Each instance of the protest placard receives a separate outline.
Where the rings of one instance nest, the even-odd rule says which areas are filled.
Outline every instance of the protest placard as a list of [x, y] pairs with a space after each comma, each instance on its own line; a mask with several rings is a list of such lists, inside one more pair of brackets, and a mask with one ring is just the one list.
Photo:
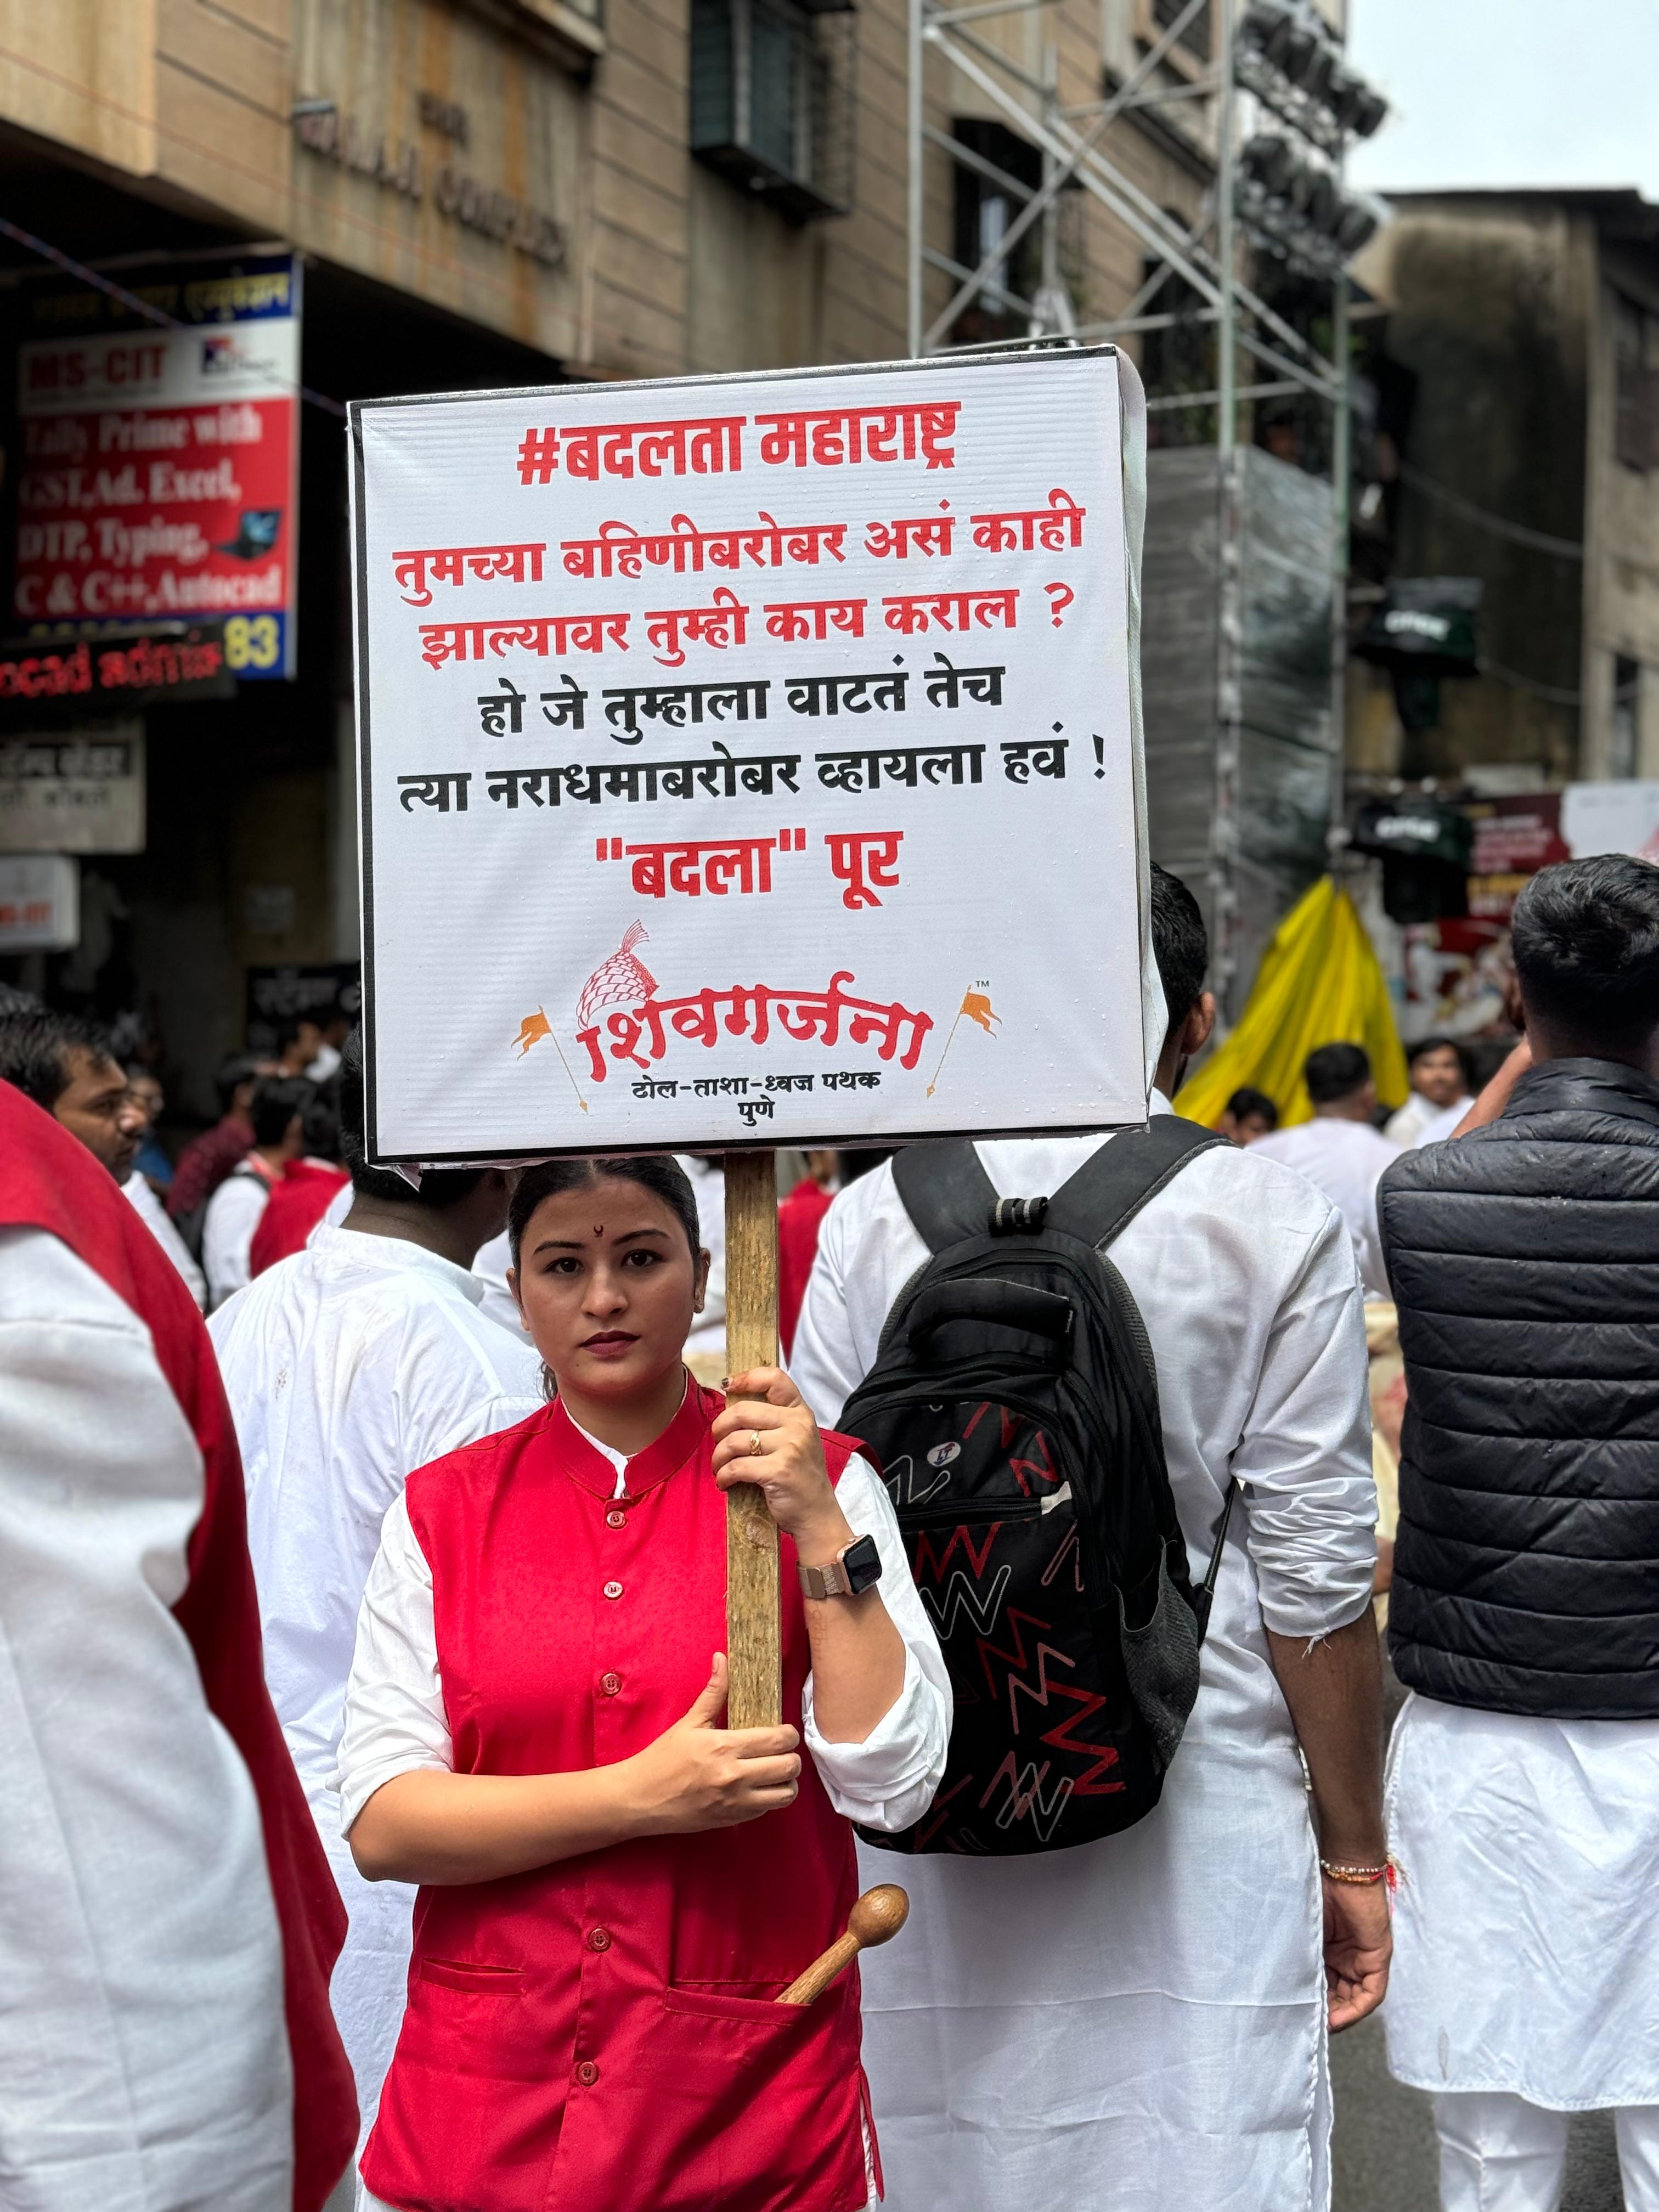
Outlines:
[[978, 360], [357, 403], [351, 424], [369, 1142], [375, 1158], [440, 1163], [579, 1152], [887, 1141], [945, 1133], [1085, 1129], [1144, 1118], [1139, 874], [1118, 355], [1099, 348]]

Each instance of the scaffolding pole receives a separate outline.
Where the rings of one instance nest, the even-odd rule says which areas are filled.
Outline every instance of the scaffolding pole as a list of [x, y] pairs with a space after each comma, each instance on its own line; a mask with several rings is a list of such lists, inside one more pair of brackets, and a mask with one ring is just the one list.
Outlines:
[[[1060, 106], [1058, 41], [1046, 37], [1037, 76], [977, 33], [993, 20], [1053, 5], [1057, 0], [983, 0], [952, 9], [936, 0], [909, 0], [908, 338], [913, 357], [1006, 349], [1019, 338], [957, 339], [952, 335], [969, 307], [1028, 313], [1030, 340], [1102, 340], [1195, 323], [1216, 329], [1214, 388], [1199, 392], [1149, 391], [1153, 414], [1200, 406], [1214, 407], [1219, 504], [1216, 684], [1217, 781], [1209, 861], [1214, 981], [1224, 1006], [1231, 1004], [1239, 958], [1239, 771], [1243, 732], [1244, 447], [1254, 441], [1240, 411], [1261, 398], [1304, 392], [1329, 409], [1332, 482], [1330, 741], [1332, 821], [1343, 814], [1351, 416], [1347, 273], [1339, 265], [1333, 275], [1332, 350], [1326, 356], [1290, 325], [1241, 274], [1240, 144], [1261, 70], [1240, 56], [1238, 27], [1244, 0], [1208, 0], [1214, 30], [1212, 67], [1174, 82], [1164, 66], [1207, 3], [1194, 0], [1170, 13], [1129, 73], [1095, 104]], [[1152, 201], [1105, 149], [1113, 125], [1160, 106], [1198, 101], [1213, 116], [1213, 180], [1201, 216], [1188, 228]], [[1146, 250], [1146, 275], [1119, 318], [1078, 322], [1061, 264], [1058, 223], [1060, 195], [1069, 187], [1085, 191]], [[926, 238], [927, 149], [1002, 190], [1018, 210], [969, 270]], [[1033, 188], [927, 120], [926, 78], [931, 56], [972, 88], [1041, 157], [1041, 181]], [[1017, 298], [1011, 279], [1014, 250], [1037, 225], [1042, 258], [1033, 300]], [[1169, 278], [1179, 277], [1196, 301], [1188, 313], [1147, 312]], [[943, 307], [929, 319], [926, 289], [929, 268], [955, 280]], [[1341, 181], [1343, 130], [1313, 142]], [[1241, 356], [1249, 358], [1251, 381], [1241, 381]]]

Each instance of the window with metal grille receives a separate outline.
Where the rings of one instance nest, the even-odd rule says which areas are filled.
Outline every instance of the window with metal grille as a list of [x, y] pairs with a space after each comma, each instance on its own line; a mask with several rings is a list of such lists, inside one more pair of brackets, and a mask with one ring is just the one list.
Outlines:
[[[1176, 44], [1200, 59], [1208, 61], [1212, 53], [1212, 11], [1207, 1], [1178, 36]], [[1186, 3], [1186, 0], [1152, 0], [1152, 15], [1158, 32], [1166, 30], [1175, 22]]]
[[1614, 410], [1614, 451], [1617, 460], [1643, 472], [1659, 465], [1659, 319], [1622, 295], [1614, 295], [1615, 405]]
[[789, 0], [691, 0], [690, 149], [696, 157], [796, 222], [848, 211], [852, 198], [853, 80], [856, 16], [844, 0], [817, 9]]
[[979, 293], [962, 311], [952, 327], [952, 341], [963, 344], [1026, 334], [1032, 316], [1034, 295], [1041, 281], [1042, 241], [1040, 224], [1030, 226], [1010, 250], [1003, 251], [1003, 240], [1042, 181], [1042, 162], [1039, 150], [997, 122], [959, 118], [953, 122], [953, 137], [967, 155], [954, 164], [954, 260], [963, 273], [995, 257]]
[[1607, 775], [1612, 780], [1627, 780], [1636, 776], [1639, 753], [1642, 670], [1639, 661], [1620, 653], [1613, 655], [1613, 684]]

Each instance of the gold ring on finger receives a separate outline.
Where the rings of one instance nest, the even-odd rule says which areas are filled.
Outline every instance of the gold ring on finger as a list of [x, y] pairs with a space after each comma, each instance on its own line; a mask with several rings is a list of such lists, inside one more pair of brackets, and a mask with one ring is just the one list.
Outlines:
[[750, 1431], [750, 1455], [757, 1457], [762, 1455], [762, 1438], [759, 1431]]

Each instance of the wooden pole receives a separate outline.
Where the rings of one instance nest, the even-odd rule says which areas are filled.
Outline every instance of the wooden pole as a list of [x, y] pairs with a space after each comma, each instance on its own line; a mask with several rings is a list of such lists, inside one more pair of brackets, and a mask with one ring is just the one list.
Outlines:
[[[758, 1486], [741, 1483], [727, 1492], [727, 1650], [729, 1674], [727, 1724], [733, 1729], [776, 1725], [781, 1717], [780, 1574], [777, 1533]], [[777, 1200], [775, 1153], [764, 1149], [725, 1155], [726, 1254], [726, 1373], [732, 1377], [777, 1361]]]

